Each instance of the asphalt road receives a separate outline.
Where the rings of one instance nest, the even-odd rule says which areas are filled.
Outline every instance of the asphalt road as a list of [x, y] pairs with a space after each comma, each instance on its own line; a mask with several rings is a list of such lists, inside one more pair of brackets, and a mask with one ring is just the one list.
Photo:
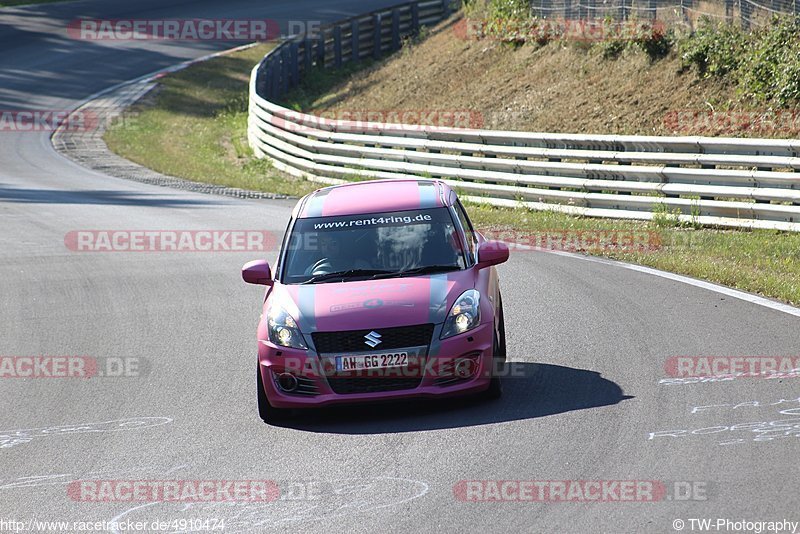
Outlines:
[[[778, 413], [800, 406], [800, 378], [770, 379], [754, 378], [681, 385], [660, 385], [667, 359], [674, 356], [799, 356], [800, 318], [700, 288], [614, 266], [545, 253], [518, 252], [501, 268], [510, 356], [521, 375], [505, 380], [506, 395], [496, 403], [462, 400], [426, 405], [387, 405], [329, 411], [307, 416], [284, 428], [265, 425], [256, 417], [254, 389], [255, 331], [262, 291], [242, 283], [238, 271], [253, 253], [76, 253], [64, 246], [66, 232], [84, 229], [260, 229], [281, 233], [291, 209], [291, 201], [247, 201], [175, 191], [112, 178], [79, 167], [52, 151], [47, 133], [0, 133], [0, 356], [61, 355], [137, 358], [141, 376], [82, 379], [0, 378], [0, 532], [15, 530], [7, 521], [61, 521], [225, 519], [223, 532], [280, 531], [674, 532], [673, 520], [696, 518], [797, 521], [799, 431], [765, 434], [733, 425], [788, 420], [800, 425], [800, 411]], [[155, 1], [109, 2], [89, 1], [0, 11], [0, 109], [68, 109], [98, 90], [232, 43], [85, 43], [67, 39], [63, 26], [78, 15], [112, 18], [219, 18], [334, 19], [392, 2], [298, 0], [269, 2]], [[464, 502], [453, 489], [463, 480], [647, 480], [665, 482], [671, 497], [675, 482], [699, 482], [692, 500], [663, 499], [658, 502]], [[69, 496], [70, 481], [83, 480], [275, 480], [284, 497], [273, 503], [217, 503], [77, 502]], [[650, 434], [673, 430], [677, 437]]]

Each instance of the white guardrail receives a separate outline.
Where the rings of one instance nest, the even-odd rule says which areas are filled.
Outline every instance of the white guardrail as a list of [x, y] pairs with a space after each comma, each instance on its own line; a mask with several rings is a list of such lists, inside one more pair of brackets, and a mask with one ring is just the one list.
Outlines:
[[270, 158], [277, 169], [327, 185], [364, 178], [440, 178], [456, 188], [469, 200], [501, 206], [560, 211], [576, 215], [649, 220], [657, 213], [704, 225], [800, 231], [800, 140], [557, 134], [464, 129], [330, 120], [290, 110], [274, 103], [312, 68], [338, 66], [355, 58], [378, 57], [399, 48], [402, 37], [416, 32], [423, 25], [434, 24], [450, 16], [449, 0], [430, 0], [410, 3], [327, 26], [316, 38], [292, 38], [274, 48], [251, 73], [248, 139], [257, 156]]

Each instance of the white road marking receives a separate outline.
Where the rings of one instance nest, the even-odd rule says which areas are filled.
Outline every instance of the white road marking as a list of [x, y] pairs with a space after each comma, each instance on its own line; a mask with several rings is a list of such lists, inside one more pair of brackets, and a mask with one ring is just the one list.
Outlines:
[[768, 308], [795, 316], [800, 318], [800, 309], [786, 304], [748, 293], [716, 284], [673, 273], [662, 271], [654, 268], [617, 261], [560, 251], [546, 250], [545, 252], [558, 255], [627, 269], [652, 275], [701, 288], [764, 307]]

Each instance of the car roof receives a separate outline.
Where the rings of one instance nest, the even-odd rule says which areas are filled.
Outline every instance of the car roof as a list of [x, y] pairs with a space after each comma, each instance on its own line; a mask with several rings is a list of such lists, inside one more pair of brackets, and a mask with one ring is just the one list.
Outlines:
[[454, 205], [456, 196], [449, 186], [440, 180], [408, 179], [391, 179], [348, 183], [324, 188], [314, 191], [300, 200], [295, 208], [293, 216], [297, 218], [307, 218], [402, 211], [433, 208]]

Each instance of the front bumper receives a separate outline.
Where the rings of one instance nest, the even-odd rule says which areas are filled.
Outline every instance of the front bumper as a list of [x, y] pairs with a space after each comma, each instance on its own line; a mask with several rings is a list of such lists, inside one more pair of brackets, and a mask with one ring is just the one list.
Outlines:
[[[320, 358], [314, 350], [305, 351], [276, 346], [261, 340], [259, 350], [259, 368], [269, 403], [276, 408], [310, 408], [342, 404], [465, 395], [481, 392], [489, 387], [493, 365], [493, 324], [484, 324], [473, 330], [433, 344], [424, 360], [424, 366], [414, 371], [409, 371], [399, 379], [397, 373], [389, 373], [385, 376], [370, 376], [361, 380], [374, 380], [379, 389], [383, 386], [394, 388], [411, 385], [400, 389], [364, 392], [336, 393], [330, 382], [342, 376], [325, 365], [326, 357]], [[277, 379], [282, 373], [290, 373], [296, 377], [300, 386], [291, 393], [284, 391], [278, 386]], [[459, 373], [454, 370], [456, 361], [468, 359], [474, 362], [466, 373]], [[434, 330], [434, 339], [438, 339], [440, 327]], [[405, 384], [398, 382], [389, 383], [390, 380], [408, 380]]]

